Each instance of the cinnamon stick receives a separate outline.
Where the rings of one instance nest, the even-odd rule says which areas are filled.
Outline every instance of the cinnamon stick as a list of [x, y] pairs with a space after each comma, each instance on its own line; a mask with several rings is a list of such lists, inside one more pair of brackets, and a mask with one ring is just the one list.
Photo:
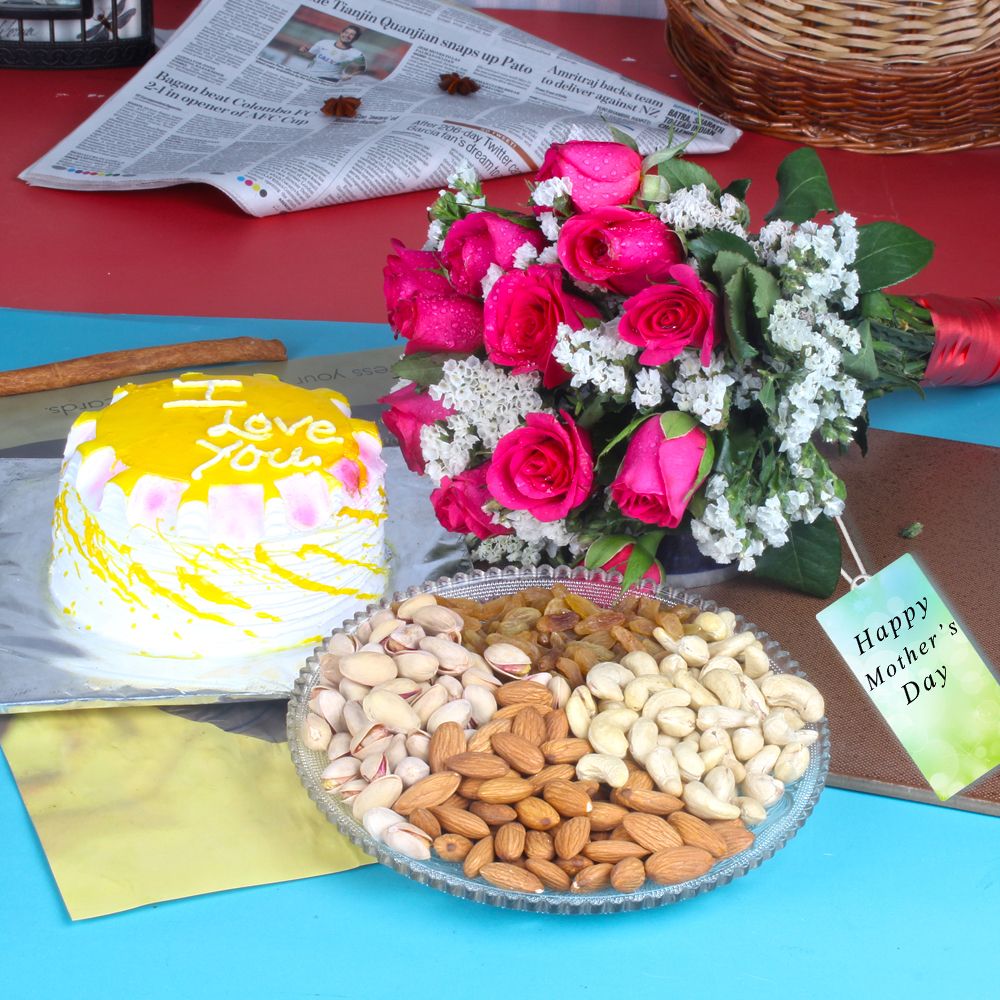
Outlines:
[[190, 369], [225, 363], [259, 361], [283, 361], [287, 359], [287, 351], [282, 341], [243, 337], [207, 340], [109, 352], [0, 373], [0, 397], [63, 388], [148, 373], [181, 368]]

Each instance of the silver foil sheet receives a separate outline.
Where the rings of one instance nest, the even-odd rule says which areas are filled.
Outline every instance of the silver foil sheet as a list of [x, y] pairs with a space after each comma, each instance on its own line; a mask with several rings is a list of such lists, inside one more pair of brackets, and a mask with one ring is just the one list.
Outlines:
[[[306, 646], [250, 657], [187, 660], [140, 655], [76, 627], [51, 601], [47, 586], [53, 504], [58, 484], [60, 460], [43, 458], [0, 458], [0, 713], [145, 704], [177, 705], [288, 698], [294, 681], [312, 648]], [[398, 448], [386, 448], [389, 516], [385, 533], [390, 555], [389, 593], [470, 568], [460, 537], [447, 532], [436, 522], [429, 499], [432, 483], [407, 471]], [[340, 627], [342, 621], [330, 621], [329, 628]]]

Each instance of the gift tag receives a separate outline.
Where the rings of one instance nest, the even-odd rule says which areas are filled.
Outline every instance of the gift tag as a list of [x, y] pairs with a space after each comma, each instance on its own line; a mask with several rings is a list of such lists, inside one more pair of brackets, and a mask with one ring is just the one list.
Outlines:
[[816, 617], [869, 697], [941, 800], [945, 800], [1000, 764], [1000, 684], [913, 557], [906, 554], [819, 613]]

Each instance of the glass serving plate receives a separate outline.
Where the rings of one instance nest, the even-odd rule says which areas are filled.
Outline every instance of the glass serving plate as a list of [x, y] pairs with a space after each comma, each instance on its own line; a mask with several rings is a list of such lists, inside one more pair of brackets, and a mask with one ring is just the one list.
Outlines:
[[[497, 888], [481, 878], [466, 878], [459, 863], [439, 860], [416, 861], [376, 841], [353, 816], [350, 806], [323, 788], [320, 777], [328, 762], [326, 753], [305, 748], [301, 736], [311, 694], [319, 679], [318, 648], [308, 659], [295, 683], [287, 716], [288, 739], [294, 763], [307, 792], [327, 818], [356, 845], [388, 867], [424, 885], [476, 902], [524, 911], [569, 914], [603, 913], [638, 910], [680, 902], [724, 885], [762, 864], [795, 835], [812, 811], [825, 784], [830, 758], [829, 733], [825, 718], [812, 726], [818, 733], [807, 771], [797, 782], [787, 787], [781, 800], [769, 809], [766, 820], [752, 829], [756, 838], [749, 849], [719, 862], [705, 875], [677, 885], [657, 885], [649, 881], [635, 893], [620, 893], [610, 887], [596, 893], [578, 894], [548, 890], [539, 895]], [[620, 595], [620, 575], [574, 568], [542, 566], [528, 569], [510, 567], [455, 575], [412, 588], [376, 603], [335, 632], [351, 633], [375, 611], [422, 592], [485, 601], [532, 586], [550, 586], [558, 581], [600, 605], [612, 605]], [[775, 671], [806, 676], [795, 660], [764, 632], [737, 615], [737, 629], [753, 631], [763, 644]], [[672, 604], [687, 603], [709, 611], [725, 610], [697, 594], [659, 588], [645, 581], [631, 589]]]

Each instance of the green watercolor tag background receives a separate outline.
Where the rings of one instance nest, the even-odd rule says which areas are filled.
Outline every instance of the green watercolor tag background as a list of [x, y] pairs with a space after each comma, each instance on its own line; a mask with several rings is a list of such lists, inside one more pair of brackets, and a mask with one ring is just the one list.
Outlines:
[[[945, 800], [1000, 764], [1000, 685], [913, 557], [908, 553], [818, 614], [819, 622], [850, 667], [858, 681], [941, 800]], [[875, 631], [896, 616], [903, 619], [903, 626], [895, 640], [889, 627], [887, 640], [878, 640]], [[868, 628], [873, 644], [861, 655], [856, 637]], [[907, 630], [903, 611], [912, 605], [917, 621]], [[882, 682], [872, 689], [867, 677], [875, 677], [878, 666], [882, 671]], [[903, 647], [908, 647], [919, 658], [910, 664]], [[932, 677], [938, 686], [925, 690], [926, 678]], [[944, 688], [937, 669], [947, 667]], [[916, 601], [927, 601], [926, 618]], [[913, 699], [913, 683], [919, 684], [919, 695]], [[896, 659], [902, 655], [905, 667], [901, 670]], [[920, 643], [925, 642], [926, 655], [920, 655]], [[894, 665], [894, 676], [888, 676], [887, 666]], [[951, 622], [955, 622], [957, 633], [951, 634]]]

